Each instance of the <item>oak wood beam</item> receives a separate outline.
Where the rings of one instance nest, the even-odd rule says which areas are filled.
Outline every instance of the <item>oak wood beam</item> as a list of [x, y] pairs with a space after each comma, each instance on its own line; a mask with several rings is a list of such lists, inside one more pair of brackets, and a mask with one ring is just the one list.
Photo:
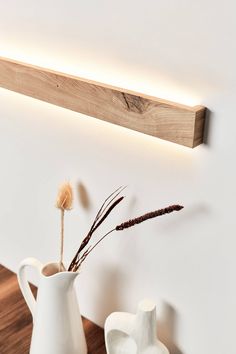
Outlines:
[[205, 108], [201, 106], [190, 107], [172, 102], [104, 84], [43, 68], [0, 57], [0, 86], [4, 88], [56, 105], [87, 115], [115, 124], [163, 139], [192, 148], [203, 142], [203, 136], [205, 113]]

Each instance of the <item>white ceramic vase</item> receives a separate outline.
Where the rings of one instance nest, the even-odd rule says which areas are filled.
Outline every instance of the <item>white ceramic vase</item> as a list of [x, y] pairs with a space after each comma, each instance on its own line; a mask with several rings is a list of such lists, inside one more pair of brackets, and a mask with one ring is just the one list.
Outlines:
[[151, 300], [143, 300], [139, 305], [137, 314], [133, 314], [121, 312], [112, 313], [107, 319], [105, 325], [105, 338], [107, 353], [110, 354], [169, 354], [168, 350], [157, 338], [156, 306]]
[[[51, 263], [44, 266], [37, 260], [33, 258], [26, 258], [20, 265], [18, 273], [18, 279], [20, 287], [26, 302], [33, 316], [33, 330], [30, 350], [30, 354], [87, 354], [87, 347], [80, 313], [74, 286], [74, 282], [78, 273], [65, 271], [58, 273], [58, 263]], [[40, 278], [37, 296], [37, 302], [30, 289], [25, 272], [27, 265], [37, 269]]]

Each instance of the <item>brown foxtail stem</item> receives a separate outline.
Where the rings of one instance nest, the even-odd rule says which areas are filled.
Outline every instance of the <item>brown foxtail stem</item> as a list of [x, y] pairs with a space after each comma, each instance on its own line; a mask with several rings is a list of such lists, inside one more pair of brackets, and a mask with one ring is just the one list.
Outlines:
[[87, 257], [98, 244], [105, 238], [110, 234], [115, 231], [121, 231], [128, 228], [132, 227], [137, 224], [139, 224], [147, 220], [167, 214], [171, 213], [175, 211], [179, 211], [184, 208], [183, 207], [183, 206], [176, 204], [178, 205], [171, 205], [165, 208], [159, 209], [155, 211], [147, 213], [141, 216], [127, 221], [119, 225], [118, 225], [113, 229], [108, 232], [97, 241], [93, 246], [86, 250], [78, 260], [74, 266], [73, 264], [73, 271], [77, 271], [78, 269]]

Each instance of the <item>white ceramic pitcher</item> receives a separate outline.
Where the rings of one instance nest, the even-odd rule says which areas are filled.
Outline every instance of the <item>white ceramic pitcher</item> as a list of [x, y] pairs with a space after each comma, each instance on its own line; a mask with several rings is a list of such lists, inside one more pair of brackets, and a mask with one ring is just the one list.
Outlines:
[[[58, 272], [59, 267], [57, 263], [51, 263], [43, 265], [37, 260], [33, 258], [28, 258], [21, 262], [18, 273], [18, 279], [20, 287], [26, 302], [32, 314], [33, 320], [33, 330], [30, 350], [30, 354], [87, 354], [87, 347], [80, 313], [74, 286], [74, 281], [79, 273], [66, 271]], [[33, 267], [38, 271], [40, 279], [36, 301], [31, 291], [26, 275], [25, 270], [27, 266]]]

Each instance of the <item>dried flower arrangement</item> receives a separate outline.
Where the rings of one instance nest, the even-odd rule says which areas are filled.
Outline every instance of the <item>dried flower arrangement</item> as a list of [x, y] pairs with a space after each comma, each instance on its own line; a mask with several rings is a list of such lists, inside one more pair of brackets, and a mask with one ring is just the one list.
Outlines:
[[[183, 209], [183, 206], [176, 204], [154, 211], [145, 214], [141, 216], [124, 222], [118, 225], [109, 231], [104, 235], [98, 239], [94, 245], [88, 245], [94, 233], [98, 228], [105, 220], [116, 206], [124, 199], [124, 196], [119, 196], [126, 187], [120, 187], [116, 190], [106, 198], [99, 210], [86, 237], [83, 240], [80, 246], [68, 268], [68, 271], [77, 272], [87, 257], [100, 242], [104, 240], [107, 236], [116, 231], [121, 231], [134, 226], [152, 218], [153, 218], [167, 214]], [[60, 271], [66, 270], [63, 264], [64, 236], [64, 210], [70, 210], [72, 206], [73, 196], [72, 189], [69, 183], [65, 183], [60, 189], [59, 192], [56, 206], [61, 210], [61, 240], [60, 263]]]

